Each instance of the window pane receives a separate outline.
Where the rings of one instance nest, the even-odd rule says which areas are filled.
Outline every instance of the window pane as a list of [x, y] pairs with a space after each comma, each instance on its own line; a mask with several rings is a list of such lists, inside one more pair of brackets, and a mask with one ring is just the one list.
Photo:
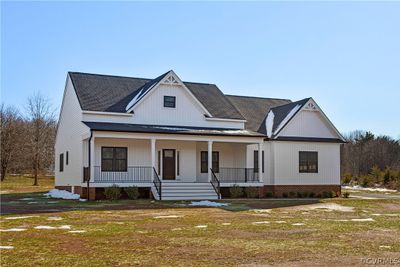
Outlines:
[[125, 148], [116, 148], [116, 159], [126, 159], [127, 157], [127, 149]]
[[212, 155], [212, 168], [214, 172], [218, 173], [219, 171], [219, 152], [213, 152]]
[[111, 159], [103, 159], [102, 161], [102, 165], [101, 167], [102, 171], [112, 171], [113, 169], [113, 160]]
[[115, 163], [115, 169], [113, 170], [118, 171], [126, 171], [126, 160], [116, 160]]
[[255, 150], [254, 153], [254, 161], [253, 159], [254, 165], [253, 164], [254, 168], [254, 172], [256, 172], [257, 174], [258, 170], [258, 165], [259, 167], [258, 162], [258, 151]]
[[102, 158], [105, 159], [112, 159], [113, 157], [113, 148], [109, 147], [102, 147]]
[[203, 161], [207, 161], [208, 159], [208, 152], [202, 151], [201, 154], [201, 160]]
[[59, 159], [59, 171], [62, 172], [63, 172], [64, 162], [64, 155], [62, 154], [60, 154]]

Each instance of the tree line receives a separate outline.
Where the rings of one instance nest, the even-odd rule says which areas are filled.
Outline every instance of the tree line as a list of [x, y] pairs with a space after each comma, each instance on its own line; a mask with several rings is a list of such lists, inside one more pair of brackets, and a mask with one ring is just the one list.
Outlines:
[[33, 185], [38, 185], [38, 175], [43, 174], [52, 174], [54, 169], [54, 150], [55, 136], [57, 124], [55, 117], [55, 112], [49, 100], [40, 93], [36, 93], [28, 98], [24, 110], [20, 110], [12, 105], [1, 104], [0, 109], [1, 161], [0, 171], [1, 173], [1, 182], [5, 179], [7, 174], [11, 173], [16, 174], [32, 174], [34, 180]]
[[357, 130], [344, 136], [348, 143], [344, 144], [341, 150], [341, 162], [342, 182], [346, 184], [353, 182], [363, 186], [371, 186], [378, 185], [400, 190], [400, 139], [396, 140], [388, 136], [377, 136], [370, 132]]

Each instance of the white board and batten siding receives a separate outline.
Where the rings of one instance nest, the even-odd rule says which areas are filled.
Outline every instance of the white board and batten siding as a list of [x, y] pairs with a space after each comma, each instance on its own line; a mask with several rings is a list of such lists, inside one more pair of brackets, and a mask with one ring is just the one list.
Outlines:
[[[105, 122], [124, 123], [139, 124], [158, 125], [189, 126], [196, 127], [210, 127], [236, 129], [244, 129], [244, 122], [238, 121], [217, 121], [207, 120], [204, 115], [204, 112], [199, 105], [182, 85], [169, 85], [161, 84], [154, 88], [142, 99], [144, 100], [138, 102], [134, 109], [134, 113], [130, 116], [116, 116], [93, 114], [83, 114], [83, 120], [87, 121]], [[164, 107], [164, 96], [176, 96], [176, 107], [174, 108]]]
[[286, 126], [279, 135], [289, 137], [293, 136], [298, 137], [306, 137], [329, 138], [340, 138], [328, 123], [321, 113], [318, 111], [313, 111], [301, 110]]
[[[82, 134], [89, 133], [89, 129], [81, 122], [82, 118], [82, 114], [79, 102], [70, 79], [68, 75], [67, 78], [58, 126], [55, 147], [55, 184], [58, 186], [78, 185], [82, 182], [83, 176], [82, 161], [83, 163], [83, 151]], [[60, 153], [64, 153], [64, 169], [61, 173], [59, 169], [60, 163]], [[66, 153], [68, 150], [68, 165], [66, 165]]]
[[[272, 142], [272, 153], [274, 159], [271, 166], [273, 173], [272, 183], [276, 185], [335, 185], [340, 184], [340, 144], [336, 143], [303, 142], [293, 142], [280, 141], [276, 142]], [[318, 152], [318, 173], [299, 173], [299, 151], [313, 151]]]

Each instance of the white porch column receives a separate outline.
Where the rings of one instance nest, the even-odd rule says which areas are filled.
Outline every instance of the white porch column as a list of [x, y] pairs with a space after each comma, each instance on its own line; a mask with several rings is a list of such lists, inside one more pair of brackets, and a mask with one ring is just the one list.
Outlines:
[[208, 181], [211, 182], [211, 178], [212, 174], [211, 175], [212, 161], [212, 147], [213, 141], [208, 141]]
[[[155, 168], [156, 163], [155, 159], [156, 151], [156, 139], [153, 138], [149, 141], [151, 141], [151, 167], [154, 168]], [[152, 169], [151, 174], [152, 182], [154, 179], [154, 172]]]
[[263, 164], [262, 159], [262, 154], [263, 148], [262, 150], [263, 145], [264, 144], [260, 143], [258, 145], [258, 167], [259, 181], [262, 182], [263, 182], [263, 178], [262, 167]]
[[94, 177], [95, 173], [94, 174], [95, 167], [94, 169], [95, 161], [95, 156], [96, 158], [95, 151], [95, 138], [93, 135], [90, 141], [90, 152], [89, 150], [90, 156], [90, 181], [92, 182], [94, 181]]

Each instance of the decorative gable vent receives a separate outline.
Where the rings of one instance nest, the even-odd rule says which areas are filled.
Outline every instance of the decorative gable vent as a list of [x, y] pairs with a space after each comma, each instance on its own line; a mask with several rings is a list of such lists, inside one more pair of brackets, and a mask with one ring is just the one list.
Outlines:
[[164, 78], [163, 83], [166, 84], [179, 84], [179, 83], [175, 78], [174, 76], [170, 75], [165, 79]]
[[312, 111], [317, 111], [317, 108], [314, 103], [310, 102], [304, 107], [305, 110]]

